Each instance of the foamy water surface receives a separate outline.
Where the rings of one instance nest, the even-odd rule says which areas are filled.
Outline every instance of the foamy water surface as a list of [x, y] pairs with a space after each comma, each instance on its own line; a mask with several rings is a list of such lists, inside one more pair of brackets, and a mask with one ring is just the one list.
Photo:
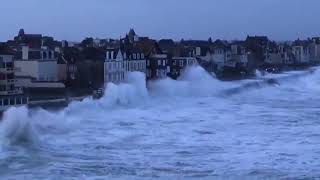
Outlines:
[[[158, 179], [263, 179], [320, 178], [320, 96], [320, 71], [311, 72], [293, 72], [280, 75], [272, 75], [252, 80], [229, 82], [221, 82], [210, 76], [200, 67], [190, 68], [178, 81], [166, 79], [148, 83], [148, 91], [141, 73], [132, 73], [128, 78], [128, 83], [119, 85], [109, 84], [105, 97], [97, 101], [86, 99], [82, 102], [75, 102], [63, 111], [55, 112], [23, 108], [12, 108], [6, 112], [0, 126], [0, 179]], [[270, 77], [278, 83], [269, 82]]]

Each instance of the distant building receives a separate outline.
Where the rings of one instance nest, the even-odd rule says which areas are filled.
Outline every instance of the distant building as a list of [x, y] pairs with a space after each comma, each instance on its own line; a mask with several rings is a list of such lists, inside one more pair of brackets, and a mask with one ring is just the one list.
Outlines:
[[234, 66], [235, 62], [233, 60], [232, 62], [231, 52], [231, 48], [229, 44], [227, 42], [219, 40], [216, 40], [211, 48], [212, 56], [213, 61], [218, 65], [218, 68], [222, 68], [225, 66]]
[[244, 46], [244, 42], [239, 41], [231, 43], [231, 57], [232, 61], [230, 61], [236, 63], [231, 65], [236, 66], [247, 67], [248, 65], [248, 53], [245, 47]]
[[26, 105], [28, 102], [28, 98], [23, 95], [23, 91], [21, 87], [17, 87], [15, 75], [15, 70], [13, 56], [14, 58], [14, 53], [10, 51], [7, 47], [0, 45], [0, 111], [3, 111], [12, 106], [17, 106]]
[[124, 63], [126, 55], [120, 48], [116, 49], [107, 49], [106, 54], [106, 58], [104, 64], [104, 80], [105, 84], [110, 83], [115, 83], [115, 84], [123, 82], [125, 78], [125, 71]]
[[194, 57], [172, 57], [170, 65], [170, 71], [169, 76], [174, 79], [176, 79], [183, 74], [183, 73], [187, 67], [189, 67], [197, 65], [197, 59]]
[[311, 50], [310, 55], [311, 61], [312, 63], [316, 63], [316, 64], [320, 63], [320, 37], [316, 37], [312, 38], [310, 46], [310, 52]]
[[15, 52], [15, 61], [14, 61], [16, 69], [17, 84], [22, 87], [28, 88], [33, 87], [59, 88], [63, 88], [65, 85], [57, 83], [58, 81], [58, 67], [57, 62], [58, 58], [58, 54], [60, 50], [59, 44], [50, 37], [44, 37], [40, 34], [26, 34], [22, 28], [14, 39], [16, 43]]
[[141, 72], [146, 73], [146, 58], [144, 54], [140, 50], [136, 48], [128, 50], [124, 50], [123, 48], [116, 48], [114, 49], [107, 49], [106, 52], [106, 57], [104, 65], [104, 80], [105, 84], [110, 83], [118, 84], [119, 83], [124, 82], [128, 72]]
[[23, 46], [18, 50], [15, 62], [15, 65], [17, 69], [17, 73], [15, 74], [19, 77], [24, 78], [29, 78], [33, 80], [33, 81], [46, 82], [56, 82], [58, 81], [57, 66], [57, 62], [58, 58], [57, 54], [54, 50], [44, 47], [36, 49], [32, 48], [32, 49], [27, 46]]
[[293, 43], [292, 47], [292, 51], [295, 58], [295, 63], [298, 64], [306, 64], [310, 63], [311, 52], [310, 43], [307, 41], [301, 40], [297, 40]]
[[128, 32], [127, 36], [129, 39], [130, 43], [133, 43], [139, 41], [139, 37], [135, 32], [133, 28], [131, 30], [130, 28], [129, 34]]
[[169, 58], [168, 54], [163, 53], [159, 47], [157, 43], [155, 43], [152, 48], [148, 56], [147, 61], [147, 79], [157, 79], [166, 78], [168, 74], [169, 72], [170, 74]]

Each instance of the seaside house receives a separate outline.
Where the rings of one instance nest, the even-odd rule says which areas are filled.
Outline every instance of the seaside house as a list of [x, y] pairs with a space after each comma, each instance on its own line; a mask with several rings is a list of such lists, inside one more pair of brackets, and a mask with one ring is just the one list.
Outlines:
[[117, 84], [125, 81], [126, 75], [127, 77], [128, 72], [139, 72], [146, 73], [147, 71], [147, 61], [145, 56], [143, 52], [137, 48], [132, 48], [125, 50], [124, 49], [126, 48], [122, 47], [121, 48], [117, 48], [109, 49], [106, 50], [106, 56], [104, 64], [104, 80], [105, 84], [109, 83], [113, 83]]
[[319, 64], [320, 62], [320, 37], [315, 37], [313, 38], [312, 38], [310, 46], [310, 49], [311, 53], [310, 51], [311, 55], [310, 53], [311, 62], [315, 64]]
[[236, 61], [232, 60], [232, 54], [230, 45], [225, 41], [220, 40], [216, 40], [211, 47], [212, 57], [214, 63], [217, 64], [219, 70], [222, 70], [224, 66], [235, 66], [235, 62]]
[[125, 67], [126, 73], [129, 72], [139, 72], [146, 73], [146, 58], [144, 54], [140, 49], [136, 48], [131, 48], [133, 49], [128, 49], [125, 54], [128, 57], [125, 57], [124, 65]]
[[147, 74], [146, 72], [147, 78], [148, 80], [153, 79], [157, 79], [166, 78], [168, 74], [169, 72], [170, 74], [170, 69], [169, 62], [168, 58], [169, 58], [168, 54], [164, 53], [163, 53], [158, 44], [159, 43], [154, 43], [154, 44], [151, 50], [148, 55], [147, 61]]
[[0, 45], [0, 111], [3, 111], [7, 109], [12, 106], [19, 106], [28, 104], [28, 97], [24, 96], [22, 88], [17, 86], [15, 75], [16, 68], [14, 66], [14, 52], [11, 51], [8, 47], [4, 45]]
[[309, 41], [305, 40], [301, 40], [297, 39], [299, 40], [294, 41], [292, 46], [292, 50], [295, 60], [295, 64], [300, 65], [306, 65], [310, 63], [311, 61], [311, 50]]
[[170, 68], [169, 76], [174, 79], [177, 79], [184, 71], [187, 67], [193, 66], [198, 64], [195, 50], [191, 48], [187, 48], [180, 50], [181, 51], [177, 54], [174, 54], [174, 56], [170, 58], [169, 59], [169, 64], [168, 64]]
[[16, 75], [17, 83], [20, 87], [27, 88], [64, 88], [63, 83], [58, 83], [58, 64], [57, 66], [58, 55], [60, 51], [59, 44], [58, 42], [53, 40], [53, 38], [49, 37], [44, 37], [40, 34], [25, 34], [22, 28], [14, 39], [14, 48], [15, 52], [14, 63], [16, 70]]
[[235, 41], [231, 43], [231, 59], [234, 60], [230, 62], [235, 62], [235, 66], [234, 67], [238, 66], [241, 67], [247, 67], [248, 63], [248, 53], [245, 47], [244, 46], [244, 42], [242, 41]]

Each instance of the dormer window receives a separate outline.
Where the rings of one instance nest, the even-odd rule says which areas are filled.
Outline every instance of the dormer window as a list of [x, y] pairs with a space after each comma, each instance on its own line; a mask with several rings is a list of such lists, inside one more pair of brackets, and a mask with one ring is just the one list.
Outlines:
[[110, 59], [109, 54], [110, 54], [108, 50], [106, 53], [106, 59], [109, 60]]
[[110, 54], [110, 59], [115, 59], [113, 58], [114, 56], [114, 52], [112, 50]]
[[49, 57], [47, 58], [52, 59], [52, 53], [53, 52], [49, 51]]
[[140, 59], [140, 54], [138, 53], [137, 55], [137, 59]]

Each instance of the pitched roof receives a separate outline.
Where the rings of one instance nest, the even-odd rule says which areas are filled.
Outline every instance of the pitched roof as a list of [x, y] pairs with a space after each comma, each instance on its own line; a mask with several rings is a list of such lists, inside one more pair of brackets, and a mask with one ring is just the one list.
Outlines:
[[223, 41], [218, 39], [219, 40], [216, 40], [213, 44], [213, 48], [219, 48], [226, 49], [230, 47], [230, 46], [227, 41]]
[[14, 52], [4, 43], [0, 43], [0, 55], [14, 55]]

